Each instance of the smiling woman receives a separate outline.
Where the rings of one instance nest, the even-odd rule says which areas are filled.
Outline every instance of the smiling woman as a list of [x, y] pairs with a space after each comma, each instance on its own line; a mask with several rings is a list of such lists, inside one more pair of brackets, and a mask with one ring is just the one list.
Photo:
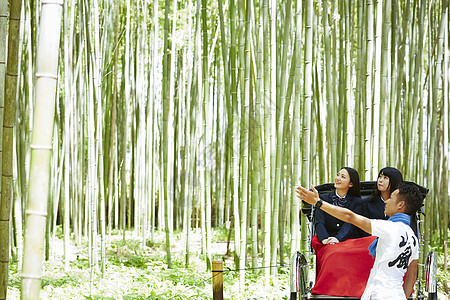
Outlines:
[[[319, 197], [324, 201], [337, 206], [347, 208], [359, 214], [363, 214], [365, 211], [364, 203], [360, 196], [360, 185], [359, 174], [355, 169], [348, 167], [343, 167], [336, 175], [334, 183], [335, 191], [321, 196]], [[315, 229], [318, 240], [323, 244], [335, 244], [350, 238], [357, 238], [363, 236], [359, 229], [350, 224], [337, 219], [321, 210], [316, 210], [314, 220]]]

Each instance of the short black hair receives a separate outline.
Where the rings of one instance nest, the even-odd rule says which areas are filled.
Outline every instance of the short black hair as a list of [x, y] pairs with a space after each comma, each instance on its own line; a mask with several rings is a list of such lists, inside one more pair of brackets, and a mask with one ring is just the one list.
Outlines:
[[422, 195], [421, 195], [418, 187], [411, 183], [403, 182], [401, 183], [400, 183], [398, 187], [398, 191], [399, 201], [405, 201], [406, 210], [405, 211], [406, 214], [413, 215], [421, 208], [423, 203], [423, 199]]

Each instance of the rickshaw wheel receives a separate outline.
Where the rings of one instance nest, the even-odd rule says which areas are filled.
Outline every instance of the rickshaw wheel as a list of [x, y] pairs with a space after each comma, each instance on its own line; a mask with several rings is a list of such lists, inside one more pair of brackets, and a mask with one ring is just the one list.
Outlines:
[[291, 279], [290, 277], [291, 291], [290, 300], [303, 300], [307, 299], [308, 291], [307, 280], [308, 264], [304, 254], [299, 251], [297, 251], [291, 259]]
[[425, 289], [427, 293], [428, 291], [428, 300], [436, 300], [438, 299], [437, 292], [437, 255], [434, 251], [430, 251], [427, 256], [426, 265], [426, 280]]

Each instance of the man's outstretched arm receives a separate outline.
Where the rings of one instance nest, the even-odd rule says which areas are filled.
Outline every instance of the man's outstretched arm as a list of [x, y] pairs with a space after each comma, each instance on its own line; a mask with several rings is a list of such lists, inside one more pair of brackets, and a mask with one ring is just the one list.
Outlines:
[[[328, 203], [324, 201], [320, 209], [337, 218], [341, 220], [352, 224], [360, 228], [370, 234], [372, 233], [371, 228], [371, 224], [370, 219], [357, 214], [348, 209], [336, 206]], [[312, 192], [300, 186], [295, 189], [296, 190], [298, 198], [314, 206], [320, 199], [317, 191], [313, 186], [312, 188]]]

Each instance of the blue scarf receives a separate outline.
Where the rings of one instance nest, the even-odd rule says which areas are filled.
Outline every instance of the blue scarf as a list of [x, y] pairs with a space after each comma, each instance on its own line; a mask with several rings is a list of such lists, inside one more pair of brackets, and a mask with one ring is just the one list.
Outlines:
[[[401, 222], [409, 226], [410, 226], [411, 216], [403, 213], [397, 213], [388, 219], [388, 221], [397, 222]], [[375, 257], [376, 255], [376, 250], [379, 238], [377, 237], [371, 244], [368, 248], [369, 250], [369, 254], [373, 256], [371, 257]]]

